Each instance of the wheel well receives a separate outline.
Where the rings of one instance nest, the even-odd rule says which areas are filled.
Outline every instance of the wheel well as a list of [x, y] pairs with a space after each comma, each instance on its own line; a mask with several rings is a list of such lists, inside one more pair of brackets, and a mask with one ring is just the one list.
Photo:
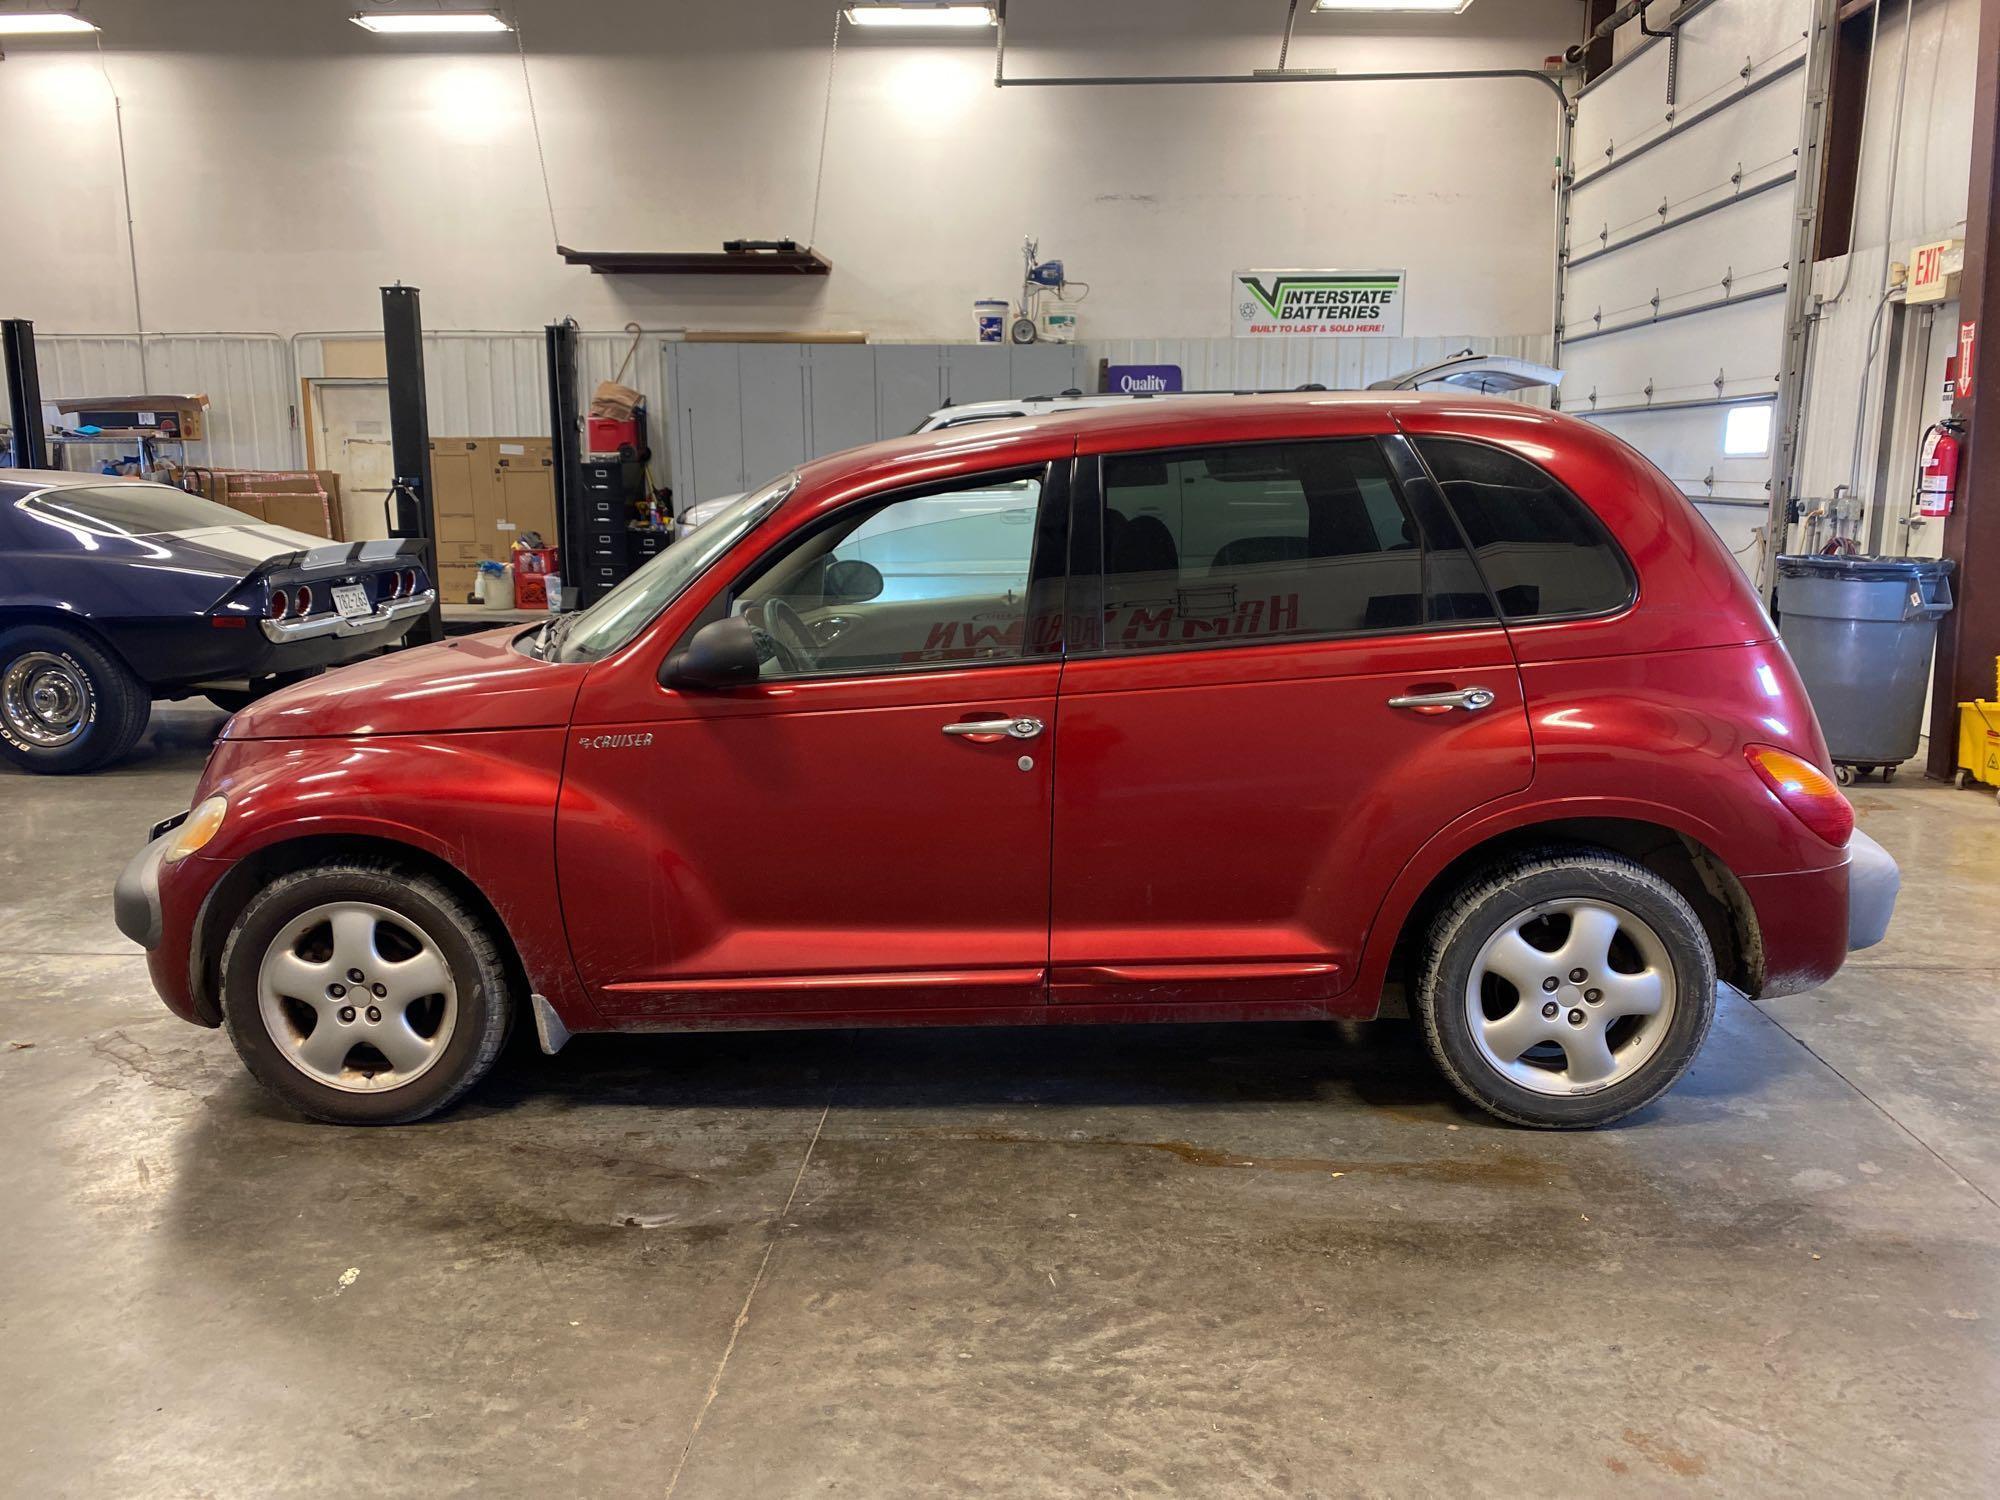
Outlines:
[[1607, 851], [1630, 858], [1662, 877], [1689, 903], [1703, 927], [1715, 956], [1717, 977], [1753, 996], [1762, 989], [1764, 965], [1760, 931], [1746, 890], [1716, 855], [1702, 844], [1662, 825], [1623, 819], [1568, 819], [1536, 824], [1499, 835], [1461, 854], [1434, 877], [1402, 922], [1392, 953], [1385, 987], [1384, 1014], [1393, 1013], [1392, 1001], [1409, 996], [1417, 979], [1425, 934], [1437, 912], [1463, 884], [1494, 863], [1529, 851], [1556, 848]]
[[54, 607], [35, 605], [13, 605], [0, 612], [0, 631], [16, 627], [33, 625], [54, 629], [79, 637], [129, 670], [130, 664], [116, 646], [86, 618]]
[[202, 908], [196, 931], [194, 997], [197, 1013], [213, 1024], [220, 1024], [220, 958], [230, 930], [253, 894], [276, 878], [309, 867], [342, 860], [365, 859], [393, 863], [398, 869], [435, 878], [470, 906], [495, 939], [508, 980], [510, 997], [516, 1006], [523, 1004], [529, 988], [525, 967], [504, 922], [484, 892], [460, 870], [426, 851], [390, 839], [345, 835], [319, 835], [266, 846], [236, 863], [211, 891]]

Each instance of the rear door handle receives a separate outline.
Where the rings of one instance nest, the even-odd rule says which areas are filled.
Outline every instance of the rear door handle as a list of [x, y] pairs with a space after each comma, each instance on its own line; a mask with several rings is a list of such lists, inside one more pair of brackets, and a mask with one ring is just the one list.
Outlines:
[[1478, 711], [1491, 706], [1496, 700], [1496, 695], [1491, 689], [1481, 686], [1472, 686], [1463, 689], [1430, 693], [1392, 696], [1387, 701], [1388, 706], [1431, 714], [1439, 714], [1455, 709]]
[[998, 718], [951, 723], [941, 727], [945, 735], [965, 738], [980, 743], [994, 743], [1006, 738], [1022, 740], [1032, 739], [1043, 733], [1044, 723], [1038, 718], [1027, 716], [1010, 718]]

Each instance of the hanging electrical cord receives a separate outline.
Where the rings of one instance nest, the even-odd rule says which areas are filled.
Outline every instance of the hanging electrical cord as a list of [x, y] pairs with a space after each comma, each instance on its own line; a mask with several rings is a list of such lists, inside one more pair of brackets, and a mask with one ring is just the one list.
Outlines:
[[815, 247], [817, 228], [820, 211], [835, 73], [845, 7], [836, 6], [834, 14], [834, 24], [827, 68], [826, 88], [823, 106], [822, 124], [813, 189], [812, 206], [806, 245], [808, 252]]
[[553, 199], [551, 183], [532, 85], [520, 16], [520, 8], [518, 4], [512, 8], [511, 14], [533, 137], [537, 155], [553, 246], [560, 252], [562, 245]]
[[114, 106], [114, 118], [121, 176], [121, 187], [124, 206], [141, 385], [151, 388], [146, 349], [146, 333], [143, 312], [127, 149], [122, 116], [122, 99], [109, 72], [100, 30], [94, 33], [97, 56], [102, 74]]

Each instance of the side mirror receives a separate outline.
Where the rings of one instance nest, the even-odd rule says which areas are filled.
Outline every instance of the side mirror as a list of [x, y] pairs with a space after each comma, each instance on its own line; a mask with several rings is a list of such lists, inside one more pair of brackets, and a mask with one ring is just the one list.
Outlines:
[[664, 687], [699, 690], [715, 690], [756, 683], [760, 674], [760, 660], [754, 632], [747, 620], [734, 616], [711, 622], [697, 631], [682, 649], [670, 655], [659, 670], [659, 681]]
[[857, 604], [876, 599], [884, 589], [884, 579], [879, 569], [869, 562], [858, 559], [845, 559], [832, 562], [826, 569], [823, 580], [822, 597], [826, 604]]

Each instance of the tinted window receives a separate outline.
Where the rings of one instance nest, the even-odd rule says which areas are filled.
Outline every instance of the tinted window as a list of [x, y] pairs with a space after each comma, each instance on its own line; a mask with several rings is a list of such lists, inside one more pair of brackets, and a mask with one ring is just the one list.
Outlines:
[[1018, 658], [1022, 654], [1041, 479], [1027, 476], [901, 499], [852, 512], [809, 535], [735, 592], [731, 607], [764, 633], [770, 652], [763, 669], [764, 678], [862, 671], [919, 664]]
[[139, 536], [212, 527], [250, 524], [255, 520], [244, 513], [167, 485], [142, 482], [56, 488], [36, 493], [21, 504], [25, 511], [102, 534]]
[[1461, 523], [1506, 619], [1589, 613], [1617, 608], [1631, 601], [1633, 587], [1630, 572], [1607, 531], [1583, 503], [1537, 466], [1505, 450], [1465, 440], [1418, 438], [1415, 443]]
[[1375, 441], [1363, 439], [1242, 446], [1108, 457], [1103, 461], [1105, 648], [1118, 651], [1321, 636], [1419, 626], [1429, 619], [1458, 617], [1425, 600], [1425, 560], [1419, 528], [1406, 509]]

